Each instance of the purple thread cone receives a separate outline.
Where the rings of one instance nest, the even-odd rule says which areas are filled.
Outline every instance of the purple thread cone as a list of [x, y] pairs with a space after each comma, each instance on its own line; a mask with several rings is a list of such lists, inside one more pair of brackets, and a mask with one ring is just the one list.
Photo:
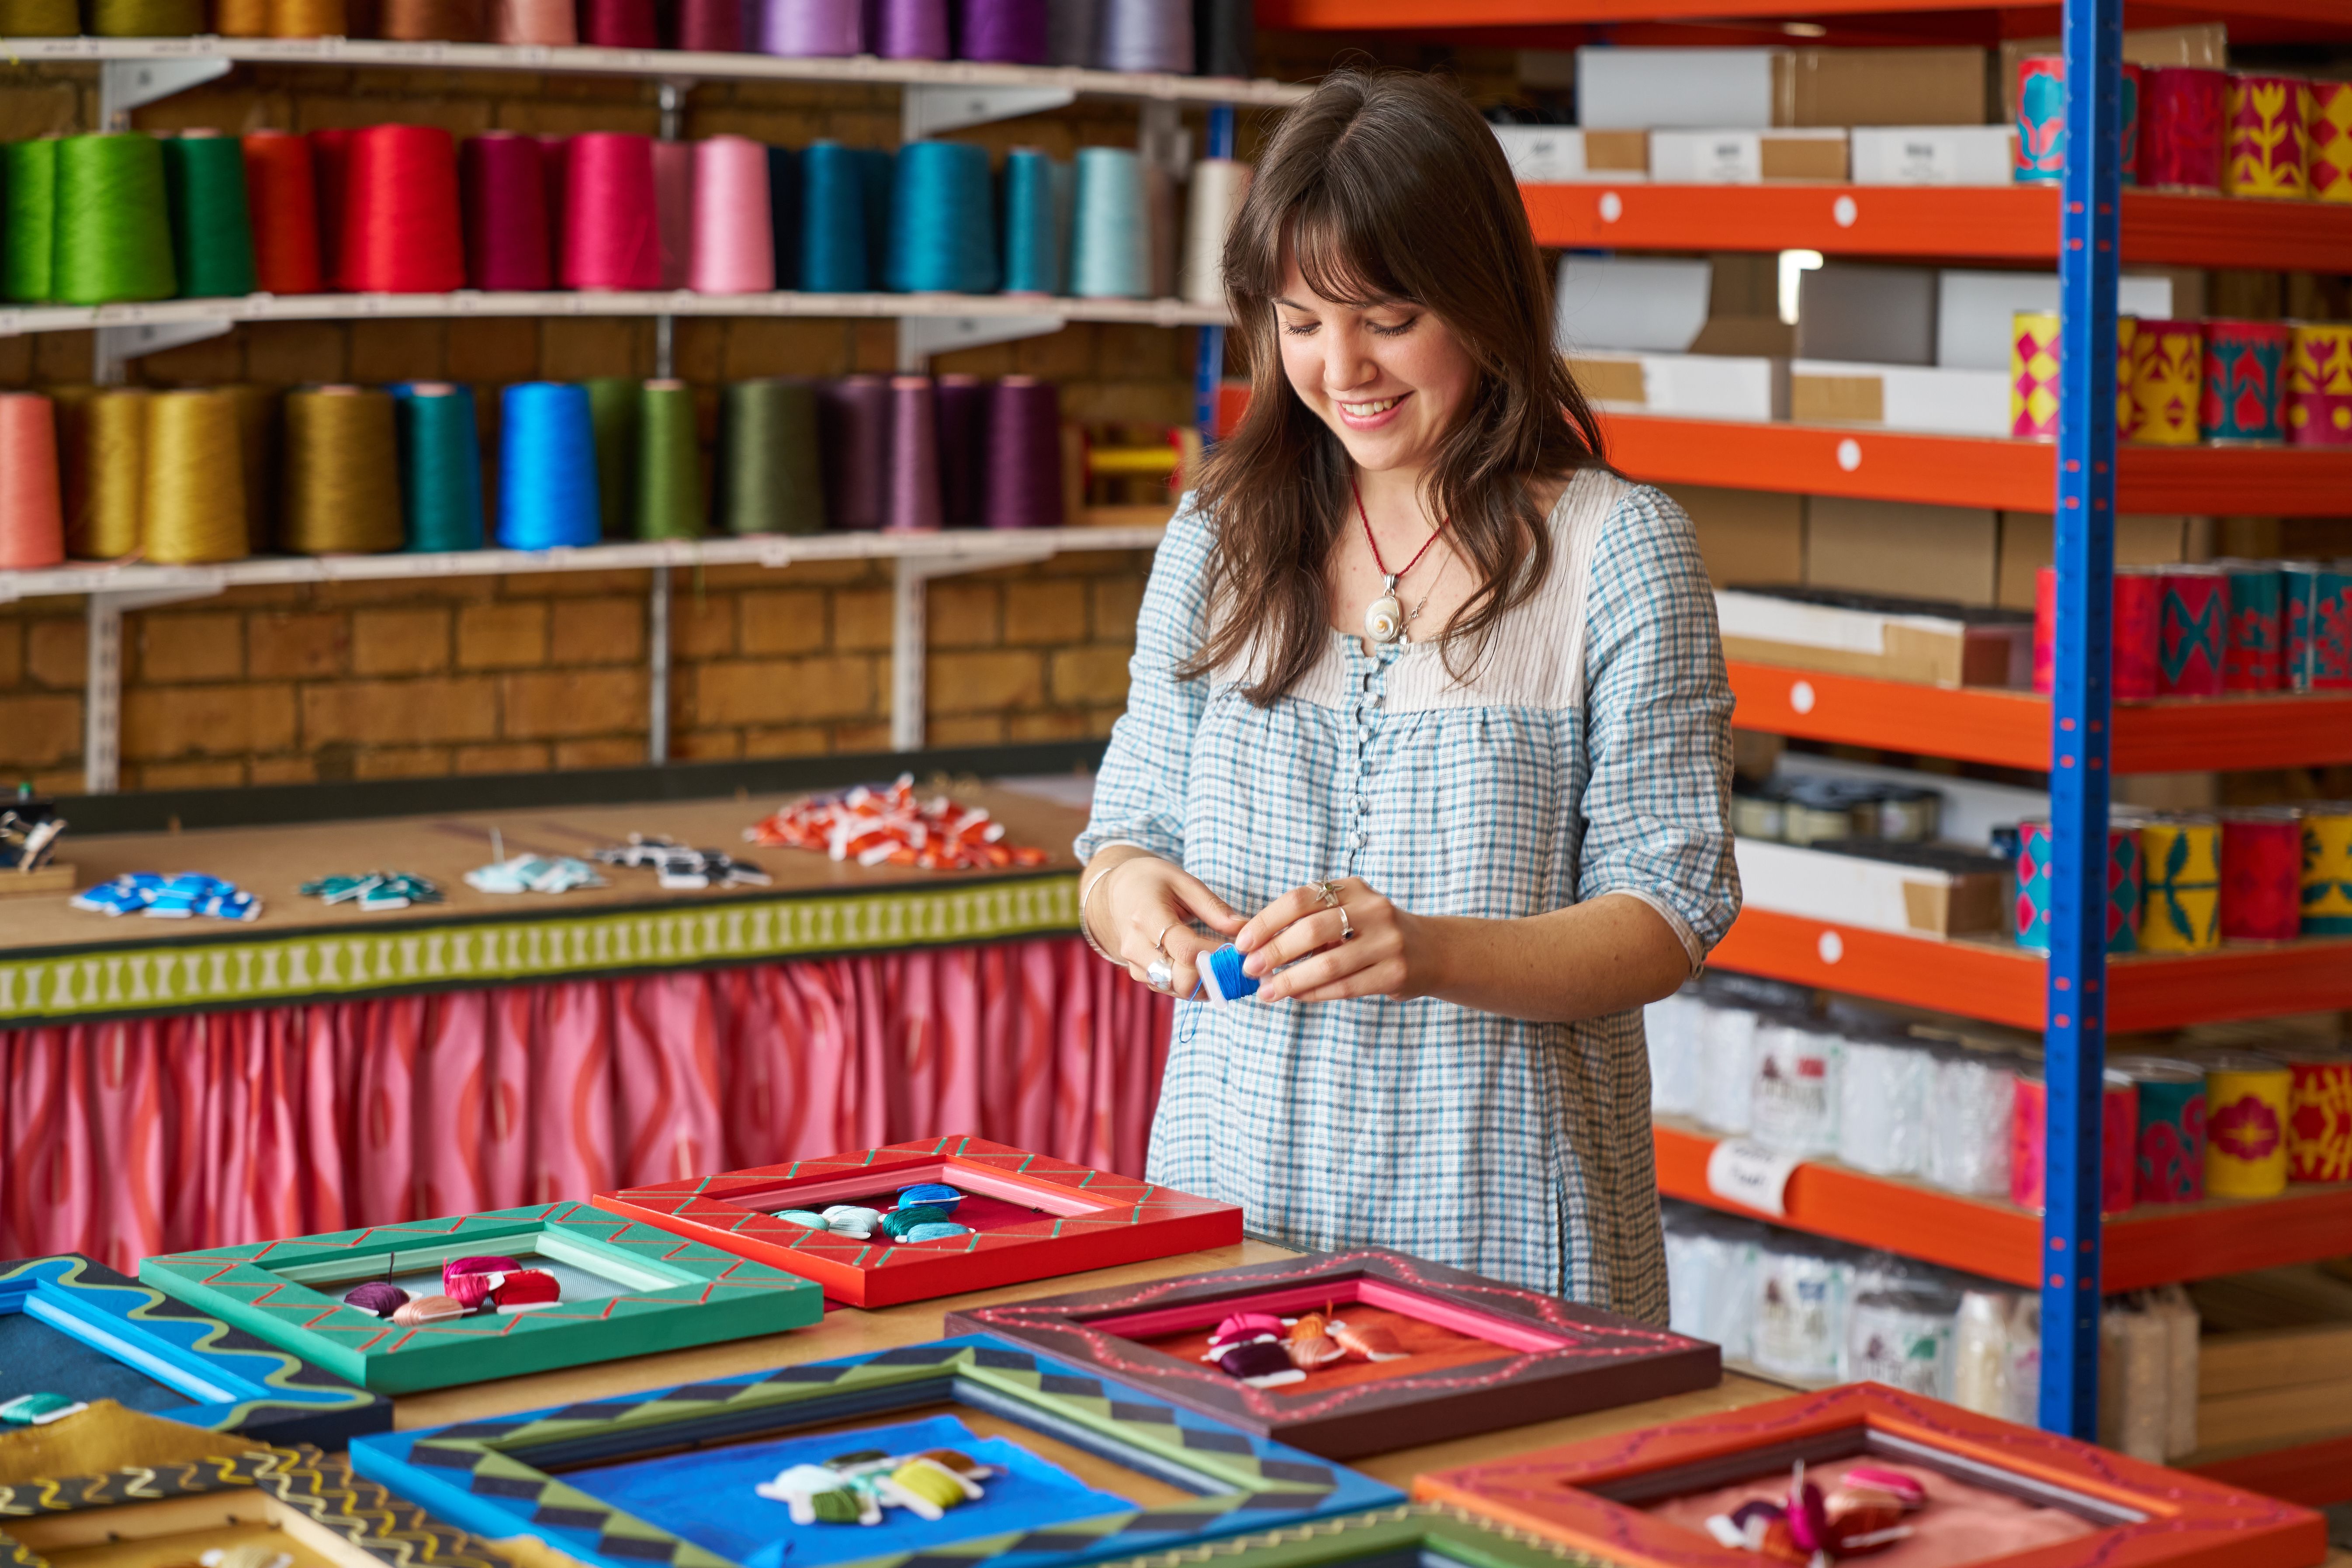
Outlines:
[[1060, 425], [1057, 388], [1051, 383], [1026, 376], [1008, 376], [998, 382], [990, 396], [988, 456], [982, 521], [992, 530], [1062, 526], [1065, 521], [1060, 468]]
[[937, 531], [941, 522], [940, 461], [936, 403], [929, 378], [907, 374], [890, 379], [891, 423], [889, 491], [887, 528], [892, 531]]
[[1046, 64], [1050, 54], [1051, 0], [960, 0], [961, 56], [969, 60], [1032, 65]]
[[950, 374], [939, 377], [935, 386], [942, 525], [951, 528], [977, 527], [982, 519], [990, 390], [986, 383], [972, 375]]
[[863, 7], [859, 0], [754, 0], [758, 23], [756, 33], [760, 52], [788, 58], [840, 58], [856, 55], [864, 49]]
[[887, 377], [857, 374], [825, 384], [820, 407], [825, 465], [824, 484], [831, 525], [843, 530], [874, 530], [883, 526], [887, 500], [892, 389]]
[[950, 58], [947, 0], [879, 0], [876, 31], [875, 53], [886, 58], [944, 60]]

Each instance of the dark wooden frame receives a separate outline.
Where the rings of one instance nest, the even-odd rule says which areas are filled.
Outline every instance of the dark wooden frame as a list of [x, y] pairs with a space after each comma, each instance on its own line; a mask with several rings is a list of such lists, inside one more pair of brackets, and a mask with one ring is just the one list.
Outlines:
[[[1362, 1247], [1108, 1289], [950, 1312], [947, 1331], [986, 1332], [1014, 1340], [1266, 1437], [1330, 1458], [1349, 1459], [1712, 1387], [1720, 1381], [1720, 1351], [1712, 1344], [1384, 1248]], [[1171, 1332], [1188, 1319], [1205, 1326], [1230, 1310], [1312, 1310], [1342, 1289], [1374, 1306], [1392, 1303], [1459, 1331], [1496, 1340], [1496, 1361], [1321, 1390], [1309, 1384], [1251, 1389], [1211, 1367], [1154, 1351], [1105, 1324]]]
[[1763, 1559], [1654, 1517], [1640, 1505], [1769, 1473], [1784, 1473], [1800, 1458], [1812, 1466], [1872, 1454], [1945, 1471], [1968, 1481], [2074, 1510], [2104, 1525], [2084, 1536], [2000, 1556], [2000, 1568], [2311, 1568], [2327, 1554], [2326, 1521], [2319, 1514], [2203, 1478], [2135, 1460], [2082, 1441], [1998, 1420], [1876, 1384], [1860, 1384], [1689, 1418], [1414, 1479], [1414, 1498], [1460, 1508], [1630, 1568], [1755, 1568]]

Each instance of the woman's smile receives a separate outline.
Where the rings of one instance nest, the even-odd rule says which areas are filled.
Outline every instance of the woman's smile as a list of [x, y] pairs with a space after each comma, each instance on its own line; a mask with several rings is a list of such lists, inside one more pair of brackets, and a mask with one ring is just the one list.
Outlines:
[[1369, 431], [1380, 428], [1391, 421], [1397, 411], [1412, 394], [1407, 392], [1395, 394], [1373, 400], [1350, 400], [1334, 396], [1331, 401], [1343, 421], [1351, 430]]

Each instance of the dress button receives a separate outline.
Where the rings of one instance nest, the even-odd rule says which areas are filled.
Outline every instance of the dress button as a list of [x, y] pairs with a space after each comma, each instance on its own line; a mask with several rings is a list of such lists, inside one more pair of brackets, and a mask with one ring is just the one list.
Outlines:
[[1369, 800], [1363, 796], [1360, 795], [1355, 798], [1355, 808], [1359, 815], [1368, 815], [1370, 808]]
[[1360, 831], [1353, 836], [1354, 847], [1360, 849], [1366, 847], [1369, 842], [1369, 834]]

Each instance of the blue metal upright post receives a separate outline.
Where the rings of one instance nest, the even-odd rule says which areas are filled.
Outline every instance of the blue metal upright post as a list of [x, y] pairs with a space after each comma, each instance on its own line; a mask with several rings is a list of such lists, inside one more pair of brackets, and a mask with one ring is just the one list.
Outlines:
[[2100, 1161], [2105, 1003], [2112, 634], [2120, 176], [2119, 121], [2123, 0], [2065, 0], [2066, 126], [2061, 239], [2063, 329], [2055, 537], [2057, 613], [2053, 713], [2053, 919], [2045, 1000], [2048, 1105], [2039, 1422], [2045, 1429], [2086, 1439], [2096, 1438], [2100, 1292]]
[[[1204, 442], [1214, 441], [1218, 395], [1223, 375], [1225, 328], [1207, 325], [1199, 331], [1196, 363], [1196, 423]], [[1235, 110], [1231, 103], [1217, 103], [1209, 111], [1206, 157], [1232, 158], [1235, 143]]]

